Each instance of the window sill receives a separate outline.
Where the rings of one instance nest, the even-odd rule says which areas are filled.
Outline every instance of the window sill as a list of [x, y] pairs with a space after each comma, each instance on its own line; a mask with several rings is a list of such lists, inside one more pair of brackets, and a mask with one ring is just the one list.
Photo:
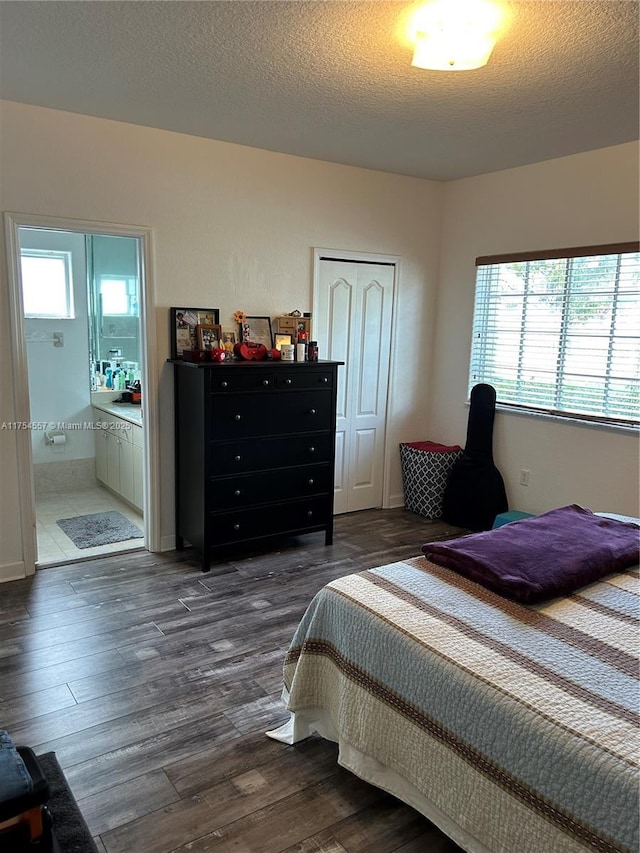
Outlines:
[[[546, 421], [601, 430], [638, 436], [640, 430], [639, 426], [620, 424], [622, 423], [610, 423], [585, 419], [568, 415], [567, 416], [561, 415], [529, 409], [525, 407], [509, 406], [496, 403], [496, 411], [505, 414], [520, 417], [531, 417]], [[470, 402], [466, 401], [465, 405], [470, 408]]]

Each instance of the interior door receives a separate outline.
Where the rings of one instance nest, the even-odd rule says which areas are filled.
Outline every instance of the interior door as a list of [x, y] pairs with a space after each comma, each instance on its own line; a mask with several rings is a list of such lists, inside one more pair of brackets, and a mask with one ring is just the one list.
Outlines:
[[317, 339], [321, 357], [346, 362], [339, 369], [337, 404], [336, 456], [334, 511], [337, 514], [382, 506], [387, 393], [388, 389], [395, 266], [391, 263], [385, 264], [337, 260], [320, 258], [314, 304], [314, 335]]

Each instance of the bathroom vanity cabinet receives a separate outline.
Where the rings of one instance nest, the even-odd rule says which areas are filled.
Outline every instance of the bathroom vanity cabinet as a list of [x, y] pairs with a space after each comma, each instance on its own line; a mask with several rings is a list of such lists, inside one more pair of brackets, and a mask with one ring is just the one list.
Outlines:
[[215, 363], [192, 363], [175, 360], [176, 488], [176, 548], [182, 548], [187, 541], [200, 552], [202, 571], [209, 571], [212, 555], [288, 535], [325, 531], [325, 544], [332, 543], [337, 373], [338, 363], [329, 361], [294, 363], [275, 361]]
[[96, 478], [117, 495], [142, 512], [143, 508], [143, 439], [142, 426], [133, 419], [116, 416], [105, 410], [94, 408], [96, 463]]

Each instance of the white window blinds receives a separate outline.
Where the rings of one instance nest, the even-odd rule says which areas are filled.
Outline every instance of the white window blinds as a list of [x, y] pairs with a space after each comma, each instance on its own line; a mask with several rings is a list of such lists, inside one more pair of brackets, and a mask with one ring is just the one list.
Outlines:
[[477, 259], [477, 276], [469, 388], [480, 382], [491, 384], [496, 390], [498, 403], [557, 415], [638, 426], [640, 419], [640, 246], [636, 243]]

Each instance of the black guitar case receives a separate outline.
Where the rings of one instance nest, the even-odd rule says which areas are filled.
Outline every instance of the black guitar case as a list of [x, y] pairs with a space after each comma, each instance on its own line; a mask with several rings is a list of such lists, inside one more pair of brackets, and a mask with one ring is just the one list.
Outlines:
[[467, 435], [463, 456], [454, 464], [447, 482], [443, 498], [443, 519], [450, 524], [472, 530], [491, 530], [495, 516], [508, 510], [508, 503], [503, 478], [493, 462], [492, 443], [496, 396], [495, 388], [487, 384], [478, 384], [471, 390]]

